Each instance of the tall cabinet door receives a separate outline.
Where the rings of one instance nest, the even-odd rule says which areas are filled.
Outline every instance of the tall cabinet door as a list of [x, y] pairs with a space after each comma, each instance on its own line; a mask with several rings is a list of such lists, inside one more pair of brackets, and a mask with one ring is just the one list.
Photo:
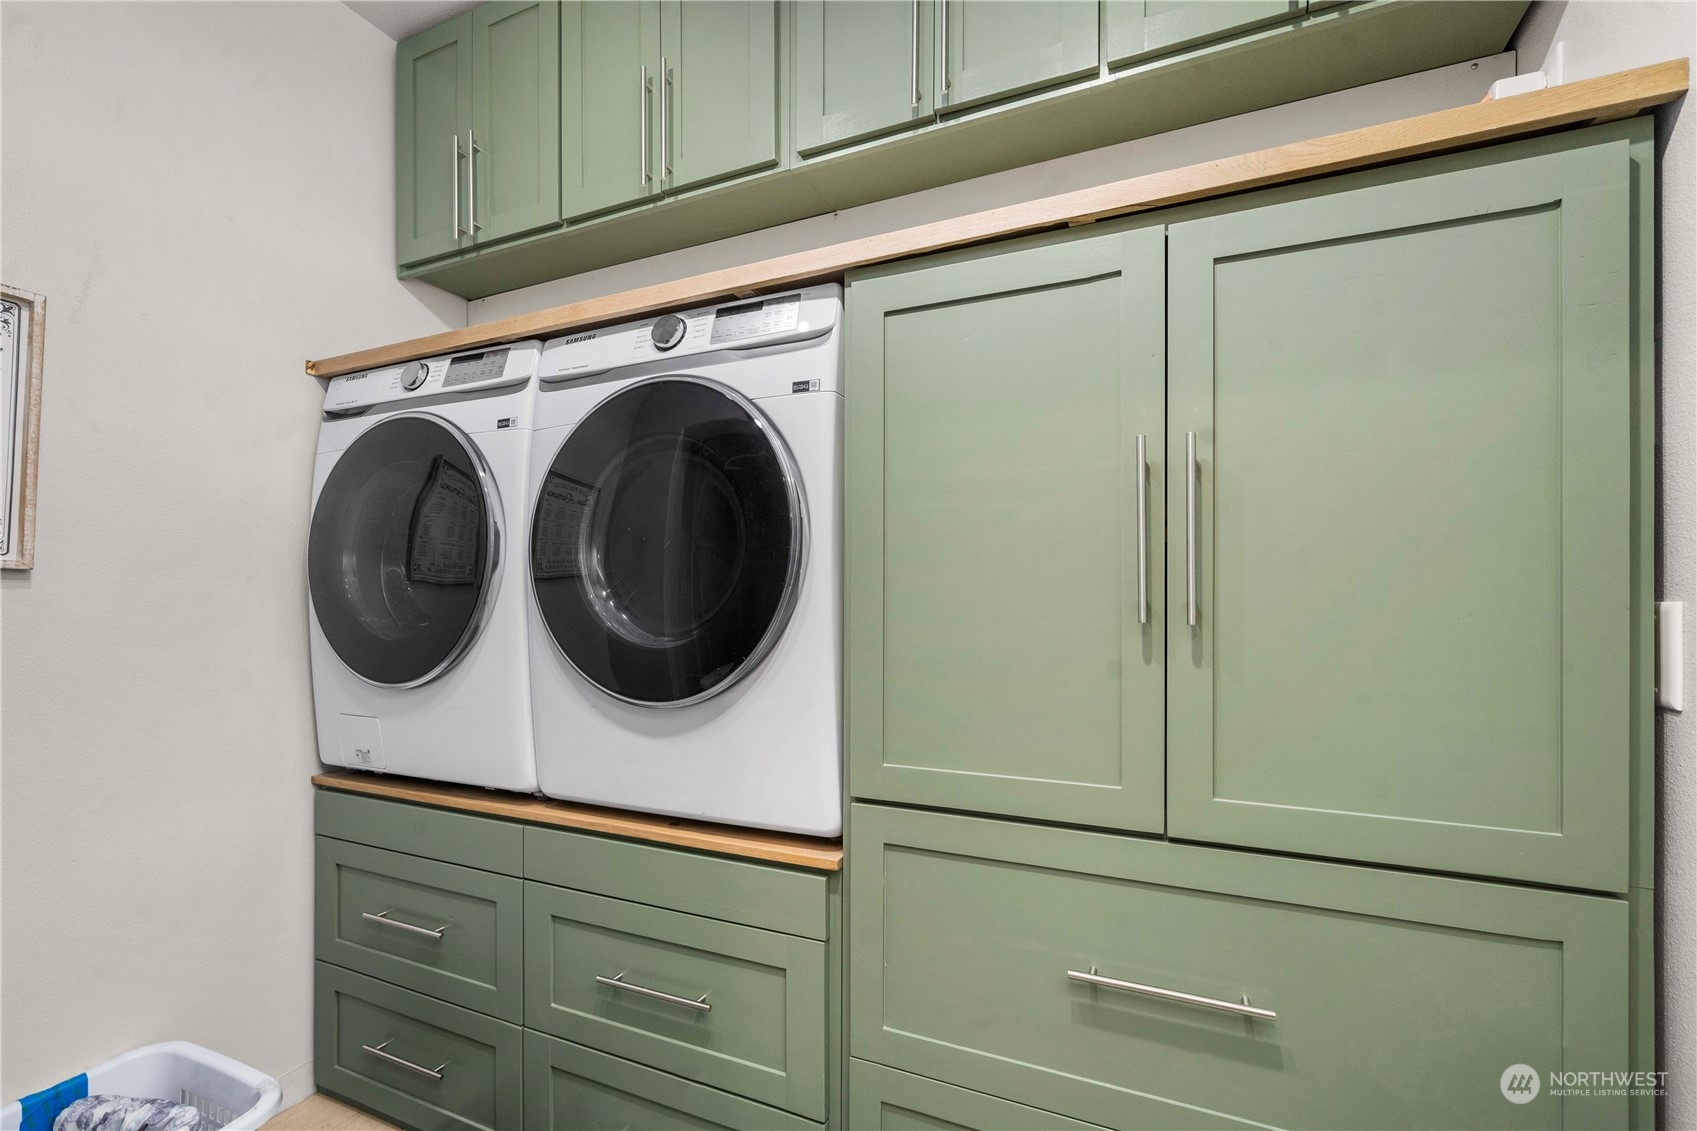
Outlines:
[[1099, 4], [1094, 0], [939, 0], [940, 72], [938, 82], [938, 108], [958, 108], [1089, 74], [1099, 65]]
[[477, 242], [496, 240], [560, 222], [560, 92], [559, 7], [556, 0], [492, 0], [472, 10], [473, 129], [468, 136], [474, 193], [467, 207]]
[[448, 254], [470, 245], [464, 136], [471, 119], [472, 83], [472, 19], [468, 13], [402, 42], [397, 49], [397, 261], [404, 266]]
[[656, 86], [660, 31], [660, 0], [568, 0], [560, 6], [562, 78], [561, 89], [562, 214], [569, 221], [656, 196], [661, 186], [652, 139], [657, 128]]
[[1611, 891], [1626, 890], [1630, 711], [1632, 411], [1629, 142], [1622, 140], [1436, 173], [1178, 224], [1170, 229], [1169, 511], [1168, 830], [1175, 837]]
[[772, 165], [778, 160], [776, 0], [665, 0], [662, 6], [661, 55], [658, 70], [661, 130], [658, 141], [658, 165], [668, 193]]
[[890, 268], [850, 281], [847, 308], [845, 629], [847, 634], [846, 739], [851, 791], [855, 796], [1153, 832], [1161, 830], [1164, 628], [1162, 610], [1163, 234], [1150, 229]]
[[796, 151], [804, 155], [889, 133], [933, 118], [933, 0], [799, 0], [795, 5], [793, 100]]
[[1296, 17], [1306, 9], [1305, 0], [1104, 0], [1102, 14], [1105, 57], [1110, 67], [1235, 34], [1258, 25]]

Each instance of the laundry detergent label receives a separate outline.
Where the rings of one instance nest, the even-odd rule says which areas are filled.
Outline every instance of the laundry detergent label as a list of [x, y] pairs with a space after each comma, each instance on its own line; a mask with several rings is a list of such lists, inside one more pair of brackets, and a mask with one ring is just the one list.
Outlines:
[[551, 470], [545, 480], [538, 504], [533, 552], [533, 573], [536, 578], [578, 577], [582, 575], [590, 519], [598, 492], [596, 488]]
[[434, 458], [428, 478], [416, 504], [408, 538], [408, 581], [447, 585], [473, 584], [478, 578], [484, 521], [484, 498], [474, 475], [439, 454]]

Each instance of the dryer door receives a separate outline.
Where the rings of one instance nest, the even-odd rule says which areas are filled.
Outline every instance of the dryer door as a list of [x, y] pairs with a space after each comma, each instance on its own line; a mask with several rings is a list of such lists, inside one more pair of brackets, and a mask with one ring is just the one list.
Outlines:
[[364, 432], [339, 458], [324, 483], [313, 512], [309, 543], [309, 586], [314, 613], [331, 647], [350, 671], [374, 685], [400, 688], [418, 686], [448, 671], [471, 646], [487, 618], [497, 589], [501, 538], [500, 502], [491, 472], [470, 437], [448, 421], [427, 414], [409, 413], [392, 417]]
[[654, 707], [684, 706], [723, 692], [756, 667], [777, 641], [794, 609], [806, 546], [806, 507], [796, 463], [770, 420], [749, 400], [718, 382], [682, 376], [639, 381], [601, 402], [565, 438], [538, 490], [532, 528], [531, 559], [534, 593], [544, 622], [563, 655], [583, 676], [617, 699]]

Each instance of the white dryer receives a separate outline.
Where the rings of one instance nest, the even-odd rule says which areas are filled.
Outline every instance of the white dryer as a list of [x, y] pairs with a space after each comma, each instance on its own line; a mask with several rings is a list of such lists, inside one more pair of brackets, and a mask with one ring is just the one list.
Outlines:
[[325, 764], [531, 793], [537, 788], [526, 672], [526, 490], [539, 341], [449, 355], [340, 377], [328, 383], [316, 463], [308, 558], [311, 661], [320, 758]]
[[555, 798], [819, 836], [837, 836], [842, 828], [840, 677], [841, 290], [826, 286], [580, 333], [546, 343], [539, 378], [530, 486], [532, 500], [530, 665], [540, 786]]

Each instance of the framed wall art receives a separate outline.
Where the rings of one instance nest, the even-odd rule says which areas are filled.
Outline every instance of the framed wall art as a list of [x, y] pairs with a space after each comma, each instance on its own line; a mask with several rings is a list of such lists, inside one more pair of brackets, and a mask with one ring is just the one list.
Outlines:
[[33, 568], [40, 416], [45, 330], [45, 298], [39, 295], [0, 283], [0, 455], [4, 461], [0, 471], [4, 484], [4, 511], [0, 513], [0, 568], [25, 569]]

